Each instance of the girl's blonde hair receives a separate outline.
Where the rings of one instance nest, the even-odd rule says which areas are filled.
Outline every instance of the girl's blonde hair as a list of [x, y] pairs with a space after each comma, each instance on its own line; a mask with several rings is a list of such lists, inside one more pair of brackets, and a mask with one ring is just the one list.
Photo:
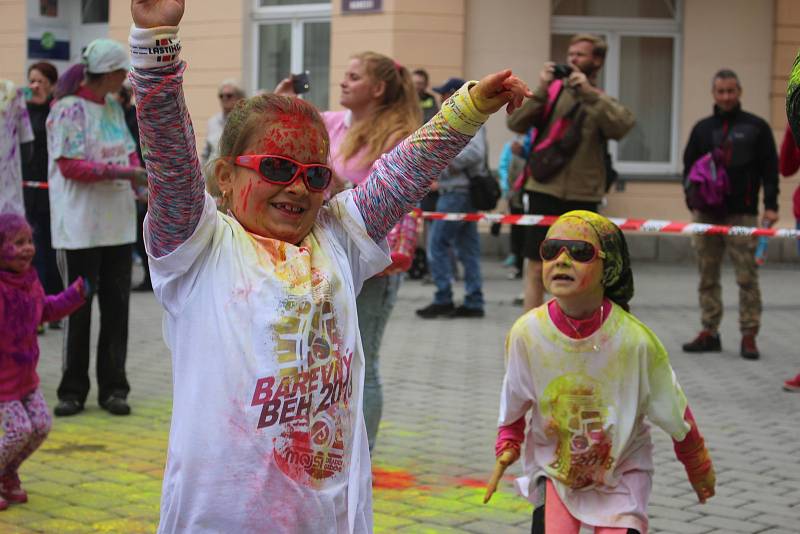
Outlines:
[[382, 100], [372, 116], [367, 120], [361, 121], [349, 129], [341, 148], [343, 160], [348, 160], [355, 156], [362, 148], [367, 147], [362, 162], [366, 164], [377, 159], [391, 145], [406, 137], [419, 128], [422, 123], [422, 113], [409, 71], [387, 56], [373, 52], [363, 52], [352, 57], [362, 62], [368, 77], [374, 82], [385, 82], [385, 89]]
[[[280, 125], [275, 120], [277, 116], [294, 116], [308, 121], [311, 127], [316, 128], [322, 136], [324, 152], [321, 156], [321, 162], [328, 162], [329, 138], [327, 130], [316, 108], [304, 100], [268, 93], [240, 100], [228, 116], [219, 143], [219, 158], [230, 161], [243, 153], [256, 137], [273, 125]], [[206, 186], [210, 193], [219, 189], [214, 168], [210, 167]], [[223, 211], [228, 208], [224, 200], [218, 207]]]

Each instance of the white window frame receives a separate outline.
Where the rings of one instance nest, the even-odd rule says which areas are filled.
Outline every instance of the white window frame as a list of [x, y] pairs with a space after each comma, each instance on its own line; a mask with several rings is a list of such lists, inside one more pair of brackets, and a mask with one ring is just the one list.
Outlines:
[[604, 67], [605, 92], [614, 98], [618, 98], [619, 94], [621, 37], [671, 37], [673, 42], [672, 102], [671, 117], [670, 154], [668, 162], [635, 162], [618, 160], [618, 143], [614, 141], [609, 142], [609, 150], [615, 167], [620, 174], [647, 175], [674, 175], [680, 173], [679, 142], [681, 95], [683, 0], [676, 0], [676, 11], [674, 19], [658, 18], [627, 18], [605, 17], [551, 16], [551, 33], [572, 35], [578, 33], [591, 33], [603, 35], [607, 39], [608, 51]]
[[304, 29], [304, 23], [332, 22], [332, 3], [320, 3], [262, 7], [259, 0], [252, 0], [251, 20], [252, 50], [251, 68], [250, 93], [253, 94], [260, 89], [272, 90], [273, 88], [258, 88], [258, 81], [260, 70], [260, 47], [258, 41], [260, 27], [266, 25], [291, 24], [291, 40], [290, 69], [291, 73], [301, 73], [304, 69], [303, 61]]

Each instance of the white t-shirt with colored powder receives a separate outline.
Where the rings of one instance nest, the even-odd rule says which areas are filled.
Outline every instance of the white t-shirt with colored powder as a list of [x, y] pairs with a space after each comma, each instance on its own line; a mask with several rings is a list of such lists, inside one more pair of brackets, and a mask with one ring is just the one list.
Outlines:
[[633, 316], [615, 305], [602, 327], [589, 337], [573, 340], [560, 331], [549, 316], [548, 305], [544, 304], [521, 317], [512, 328], [506, 343], [507, 368], [502, 390], [499, 425], [508, 425], [529, 413], [522, 454], [524, 475], [516, 481], [518, 491], [533, 503], [541, 502], [537, 482], [541, 476], [551, 479], [561, 499], [571, 514], [585, 525], [630, 528], [647, 532], [647, 511], [653, 468], [649, 420], [680, 442], [690, 429], [684, 418], [687, 402], [670, 365], [667, 353], [655, 334]]
[[47, 120], [49, 163], [49, 194], [51, 205], [52, 246], [57, 249], [79, 249], [126, 244], [136, 242], [135, 195], [128, 180], [104, 180], [90, 183], [64, 178], [56, 162], [60, 157], [128, 166], [130, 154], [136, 151], [135, 143], [125, 121], [123, 109], [110, 95], [106, 95], [104, 106], [77, 96], [69, 96], [58, 100], [51, 110]]
[[149, 259], [156, 296], [166, 310], [163, 329], [173, 360], [173, 412], [161, 505], [160, 533], [370, 533], [372, 524], [370, 460], [362, 412], [364, 369], [355, 300], [363, 282], [390, 264], [386, 247], [377, 245], [368, 235], [351, 191], [344, 191], [322, 208], [311, 232], [298, 246], [249, 234], [234, 218], [218, 213], [214, 200], [206, 193], [204, 211], [193, 235], [167, 256]]
[[11, 82], [0, 81], [0, 213], [15, 213], [19, 215], [25, 215], [22, 187], [21, 144], [33, 141], [34, 137], [22, 91], [14, 87]]

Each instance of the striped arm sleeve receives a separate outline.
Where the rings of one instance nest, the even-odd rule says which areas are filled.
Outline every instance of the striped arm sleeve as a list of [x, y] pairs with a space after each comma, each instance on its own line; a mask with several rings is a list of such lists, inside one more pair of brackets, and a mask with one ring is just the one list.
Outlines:
[[136, 95], [140, 140], [148, 174], [149, 198], [147, 231], [150, 251], [156, 257], [161, 257], [173, 251], [191, 236], [197, 226], [204, 207], [204, 183], [196, 150], [194, 133], [182, 90], [183, 74], [185, 63], [181, 62], [150, 69], [134, 68], [129, 76]]
[[478, 111], [469, 94], [469, 88], [476, 82], [469, 82], [443, 104], [442, 108], [432, 120], [423, 126], [375, 163], [369, 177], [355, 188], [354, 199], [365, 222], [367, 231], [371, 238], [376, 241], [382, 240], [401, 217], [419, 202], [429, 190], [430, 184], [463, 149], [489, 116]]

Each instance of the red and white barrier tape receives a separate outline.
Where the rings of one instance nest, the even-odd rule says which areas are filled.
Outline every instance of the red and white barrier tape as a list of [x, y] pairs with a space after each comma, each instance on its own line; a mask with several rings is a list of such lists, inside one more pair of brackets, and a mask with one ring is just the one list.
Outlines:
[[[759, 236], [800, 239], [800, 230], [779, 228], [763, 228], [736, 226], [730, 226], [650, 219], [611, 218], [608, 218], [624, 231], [650, 232], [661, 233], [674, 233], [690, 235], [720, 235]], [[434, 220], [457, 221], [478, 221], [485, 220], [491, 223], [528, 226], [551, 226], [559, 216], [543, 215], [516, 215], [485, 213], [456, 213], [422, 212], [423, 219]]]
[[[800, 230], [717, 225], [648, 219], [608, 218], [624, 231], [652, 232], [657, 233], [676, 233], [690, 235], [724, 235], [759, 236], [800, 239]], [[528, 226], [551, 226], [558, 217], [547, 215], [518, 215], [487, 213], [452, 213], [430, 212], [422, 212], [423, 219], [434, 220], [457, 221], [478, 221], [485, 220], [491, 223]], [[49, 185], [45, 182], [23, 181], [23, 186], [30, 188], [47, 189]]]
[[40, 189], [48, 189], [48, 183], [46, 182], [30, 181], [23, 181], [23, 186], [27, 188]]

